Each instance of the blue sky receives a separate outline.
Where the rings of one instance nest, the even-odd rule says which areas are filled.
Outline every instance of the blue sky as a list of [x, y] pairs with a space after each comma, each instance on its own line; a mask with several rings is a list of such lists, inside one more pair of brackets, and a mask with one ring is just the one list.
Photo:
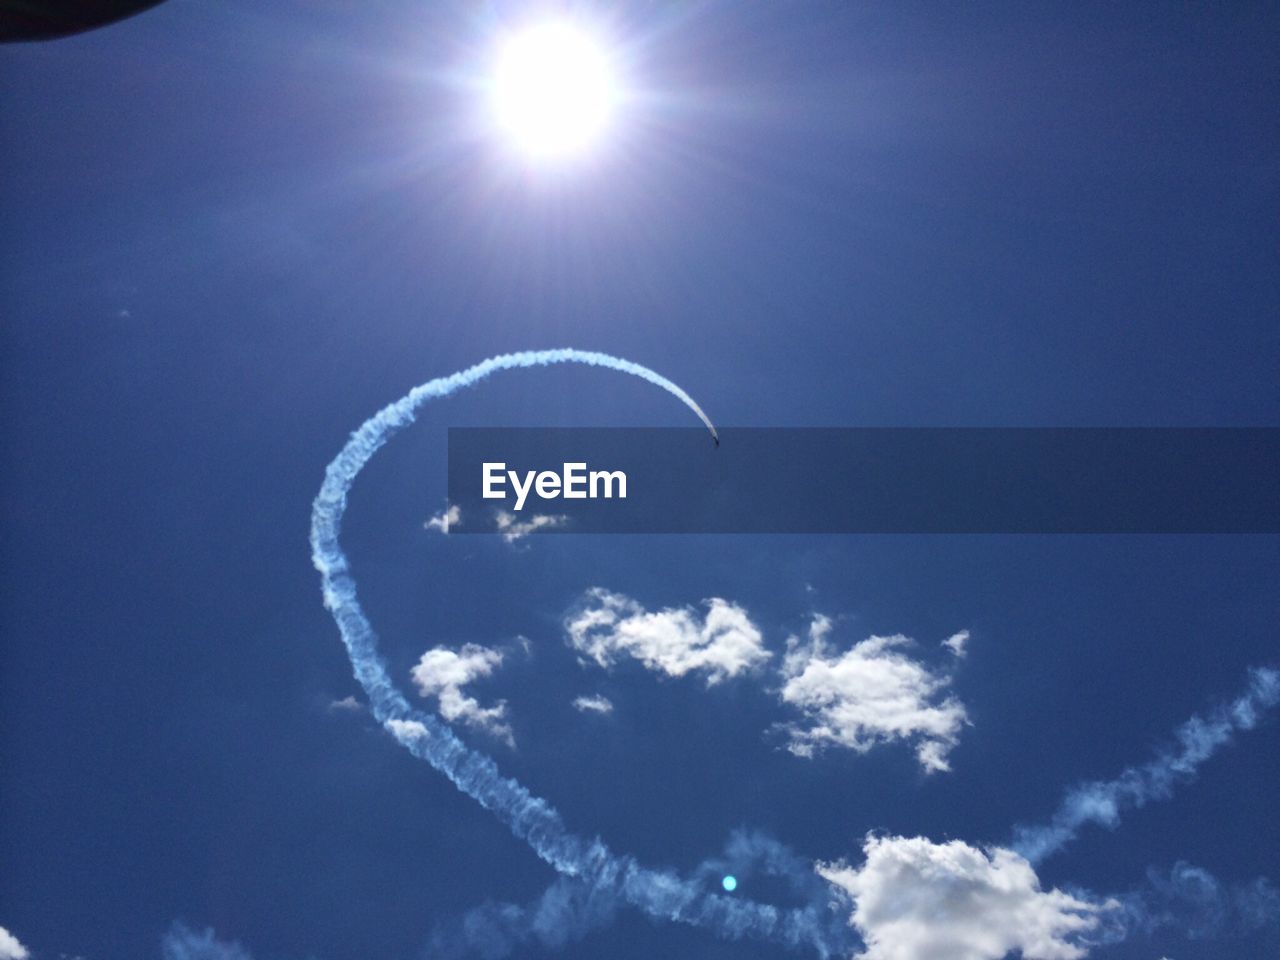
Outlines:
[[[555, 872], [490, 813], [408, 752], [369, 715], [308, 557], [308, 517], [327, 464], [362, 420], [420, 383], [506, 351], [570, 346], [624, 356], [672, 378], [723, 425], [1280, 426], [1275, 11], [1265, 5], [1088, 7], [734, 3], [580, 9], [613, 43], [644, 98], [586, 160], [528, 171], [475, 128], [485, 105], [474, 84], [499, 31], [538, 12], [529, 5], [171, 3], [82, 38], [0, 50], [3, 265], [0, 388], [5, 415], [0, 665], [0, 889], [0, 956], [188, 960], [481, 956], [505, 923], [485, 903], [529, 904], [558, 886]], [[928, 908], [937, 889], [913, 871], [947, 858], [955, 927], [906, 922], [977, 958], [1033, 945], [970, 936], [1081, 915], [1098, 924], [1060, 937], [1091, 957], [1184, 960], [1280, 956], [1275, 799], [1280, 732], [1266, 709], [1157, 798], [1027, 865], [1038, 888], [1000, 857], [1073, 794], [1174, 751], [1180, 725], [1248, 695], [1251, 669], [1278, 667], [1276, 537], [650, 537], [446, 538], [422, 525], [443, 507], [447, 425], [694, 425], [687, 409], [647, 383], [604, 370], [515, 370], [435, 405], [373, 460], [353, 488], [342, 539], [394, 681], [419, 709], [557, 809], [570, 832], [681, 878], [702, 905], [734, 835], [786, 848], [787, 879], [745, 863], [734, 903], [837, 901], [850, 953], [903, 960], [933, 956], [895, 927], [893, 867]], [[816, 952], [655, 918], [604, 888], [587, 909], [565, 909], [517, 946], [517, 956], [771, 958]], [[910, 721], [890, 735], [864, 684], [841, 688], [863, 719], [806, 757], [786, 749], [824, 718], [805, 683], [844, 658], [863, 680], [890, 665]], [[677, 652], [705, 634], [710, 597], [732, 612], [733, 670], [658, 656], [629, 629], [643, 617]], [[412, 673], [430, 649], [485, 663], [446, 718], [439, 668], [422, 685]], [[1024, 912], [982, 898], [1001, 863]], [[900, 634], [915, 641], [879, 654], [859, 643]], [[949, 770], [930, 769], [919, 749], [939, 741]], [[572, 630], [585, 612], [611, 611], [590, 635]], [[574, 709], [577, 697], [607, 698], [608, 714]], [[964, 657], [940, 644], [965, 630]]]

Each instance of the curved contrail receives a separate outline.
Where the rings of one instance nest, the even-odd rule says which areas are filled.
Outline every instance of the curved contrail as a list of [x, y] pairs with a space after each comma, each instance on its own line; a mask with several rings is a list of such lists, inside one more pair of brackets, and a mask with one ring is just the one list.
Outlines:
[[418, 409], [430, 400], [446, 397], [501, 370], [568, 363], [601, 367], [636, 376], [668, 391], [692, 410], [717, 440], [714, 425], [694, 400], [678, 385], [641, 365], [605, 354], [569, 349], [503, 354], [417, 387], [361, 424], [326, 470], [324, 482], [313, 506], [310, 537], [313, 561], [321, 576], [324, 599], [338, 626], [357, 680], [367, 695], [373, 716], [408, 750], [448, 777], [458, 788], [491, 811], [555, 870], [638, 908], [651, 916], [694, 924], [731, 938], [754, 937], [792, 946], [811, 946], [821, 957], [851, 952], [855, 944], [847, 924], [816, 898], [805, 907], [787, 908], [707, 892], [705, 880], [683, 878], [675, 873], [643, 867], [631, 856], [615, 854], [600, 839], [587, 839], [570, 832], [555, 809], [513, 779], [503, 777], [492, 759], [465, 746], [444, 723], [427, 713], [413, 709], [390, 678], [373, 629], [359, 603], [349, 562], [338, 541], [350, 487], [371, 457], [396, 433], [413, 423]]

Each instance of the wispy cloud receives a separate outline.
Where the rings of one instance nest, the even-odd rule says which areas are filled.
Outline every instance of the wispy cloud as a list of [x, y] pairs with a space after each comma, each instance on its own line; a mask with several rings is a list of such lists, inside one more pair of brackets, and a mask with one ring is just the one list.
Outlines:
[[217, 938], [212, 929], [196, 931], [179, 922], [173, 925], [162, 941], [161, 947], [163, 960], [252, 960], [251, 954], [238, 943], [222, 941]]
[[1099, 915], [1116, 908], [1117, 904], [1093, 902], [1058, 890], [1043, 891], [1032, 864], [1011, 850], [996, 848], [985, 851], [959, 841], [938, 844], [922, 837], [868, 837], [863, 846], [864, 862], [857, 868], [841, 862], [817, 865], [817, 873], [850, 898], [852, 906], [850, 921], [866, 943], [863, 960], [998, 960], [1016, 951], [1026, 960], [1077, 960], [1088, 952], [1082, 938], [1099, 925]]
[[956, 658], [964, 658], [967, 654], [967, 645], [970, 638], [970, 632], [967, 630], [963, 630], [942, 641], [942, 646], [946, 647]]
[[578, 879], [560, 877], [540, 897], [526, 905], [503, 902], [488, 902], [470, 911], [459, 920], [438, 926], [430, 938], [427, 955], [438, 960], [448, 960], [477, 955], [485, 960], [499, 960], [534, 945], [542, 951], [558, 951], [568, 944], [580, 940], [588, 933], [611, 923], [618, 907], [618, 896], [610, 887], [590, 884]]
[[502, 652], [474, 644], [465, 644], [460, 650], [454, 651], [444, 647], [435, 647], [425, 652], [411, 672], [412, 679], [422, 697], [437, 697], [440, 716], [450, 722], [460, 722], [485, 731], [514, 747], [514, 736], [506, 720], [507, 708], [505, 701], [499, 701], [492, 706], [484, 707], [461, 689], [475, 680], [489, 677], [505, 658]]
[[581, 712], [587, 712], [599, 714], [610, 714], [614, 708], [612, 701], [602, 695], [580, 696], [573, 700], [573, 707]]
[[1160, 751], [1154, 759], [1143, 765], [1128, 768], [1113, 780], [1084, 783], [1072, 788], [1047, 824], [1017, 828], [1013, 847], [1033, 862], [1038, 862], [1059, 850], [1073, 839], [1084, 826], [1092, 823], [1114, 829], [1124, 810], [1141, 808], [1149, 802], [1168, 798], [1177, 784], [1193, 779], [1201, 765], [1232, 740], [1235, 734], [1255, 727], [1265, 713], [1280, 703], [1280, 671], [1268, 668], [1251, 669], [1247, 690], [1233, 701], [1220, 705], [1205, 715], [1194, 715], [1175, 732], [1175, 745]]
[[26, 960], [30, 955], [28, 950], [18, 939], [4, 927], [0, 925], [0, 960]]
[[450, 505], [447, 509], [433, 516], [423, 523], [424, 529], [437, 531], [444, 534], [448, 534], [451, 528], [459, 526], [461, 522], [461, 511], [457, 505]]
[[[644, 892], [655, 897], [670, 919], [694, 923], [715, 922], [724, 937], [735, 940], [773, 930], [772, 939], [789, 947], [810, 946], [818, 958], [850, 957], [858, 939], [832, 901], [832, 887], [815, 873], [813, 863], [771, 838], [758, 832], [734, 831], [722, 854], [702, 861], [687, 877], [662, 872], [660, 882]], [[514, 954], [522, 956], [557, 950], [610, 923], [636, 883], [647, 882], [628, 871], [608, 871], [591, 882], [581, 877], [560, 877], [537, 899], [526, 905], [488, 902], [450, 923], [437, 927], [429, 941], [427, 955], [436, 960], [478, 956], [484, 960], [498, 960]], [[744, 888], [765, 877], [775, 889], [786, 889], [789, 899], [805, 906], [784, 910], [741, 897], [730, 899], [718, 895], [724, 874], [734, 873]], [[700, 893], [711, 895], [703, 907], [695, 903]]]
[[1241, 884], [1224, 883], [1202, 867], [1179, 861], [1168, 871], [1148, 869], [1146, 886], [1120, 898], [1124, 908], [1122, 936], [1137, 931], [1148, 935], [1167, 928], [1191, 939], [1205, 939], [1246, 935], [1280, 921], [1280, 891], [1265, 877]]
[[336, 712], [357, 713], [365, 711], [364, 705], [353, 696], [349, 695], [341, 699], [335, 700], [330, 702], [327, 708], [329, 712]]
[[540, 530], [565, 526], [568, 522], [568, 517], [560, 515], [533, 514], [521, 520], [510, 512], [500, 511], [495, 515], [496, 526], [506, 542], [512, 543]]
[[582, 603], [566, 620], [569, 643], [575, 650], [606, 668], [625, 658], [634, 658], [649, 669], [677, 677], [692, 673], [704, 676], [708, 687], [753, 669], [768, 660], [770, 655], [764, 648], [761, 633], [741, 607], [716, 597], [705, 602], [705, 616], [692, 608], [667, 608], [651, 612], [630, 598], [598, 587], [586, 592]]
[[812, 622], [806, 642], [795, 636], [788, 639], [782, 670], [781, 701], [800, 710], [804, 721], [780, 725], [788, 736], [788, 749], [797, 756], [810, 757], [825, 747], [842, 747], [865, 753], [878, 744], [900, 740], [914, 742], [918, 761], [927, 772], [949, 771], [949, 755], [968, 719], [964, 705], [953, 696], [942, 696], [951, 678], [931, 670], [902, 651], [913, 643], [905, 636], [869, 637], [842, 654], [832, 653], [827, 642], [833, 623], [820, 615]]

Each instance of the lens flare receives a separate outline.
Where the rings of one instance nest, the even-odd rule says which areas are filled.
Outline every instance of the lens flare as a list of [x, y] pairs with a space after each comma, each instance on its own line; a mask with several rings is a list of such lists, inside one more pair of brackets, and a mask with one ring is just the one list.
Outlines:
[[520, 149], [533, 157], [555, 157], [578, 152], [598, 137], [609, 119], [615, 100], [614, 82], [605, 54], [589, 36], [567, 23], [552, 23], [531, 28], [508, 39], [501, 51], [493, 85], [494, 108], [499, 125]]

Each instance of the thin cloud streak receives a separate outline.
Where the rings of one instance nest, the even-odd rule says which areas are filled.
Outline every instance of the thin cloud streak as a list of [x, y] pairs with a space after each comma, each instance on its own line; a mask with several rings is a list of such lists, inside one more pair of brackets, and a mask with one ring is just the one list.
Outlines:
[[1175, 747], [1161, 751], [1156, 758], [1141, 766], [1129, 767], [1113, 780], [1083, 783], [1071, 789], [1047, 824], [1016, 828], [1013, 848], [1035, 864], [1042, 861], [1071, 842], [1086, 825], [1094, 824], [1114, 829], [1124, 811], [1143, 808], [1149, 802], [1167, 799], [1177, 785], [1194, 780], [1200, 766], [1233, 740], [1236, 734], [1253, 729], [1280, 700], [1280, 671], [1269, 668], [1250, 669], [1247, 690], [1234, 700], [1217, 707], [1205, 715], [1194, 715], [1175, 732]]
[[593, 696], [578, 696], [572, 703], [573, 707], [580, 712], [604, 715], [612, 713], [614, 709], [612, 701], [602, 695]]

